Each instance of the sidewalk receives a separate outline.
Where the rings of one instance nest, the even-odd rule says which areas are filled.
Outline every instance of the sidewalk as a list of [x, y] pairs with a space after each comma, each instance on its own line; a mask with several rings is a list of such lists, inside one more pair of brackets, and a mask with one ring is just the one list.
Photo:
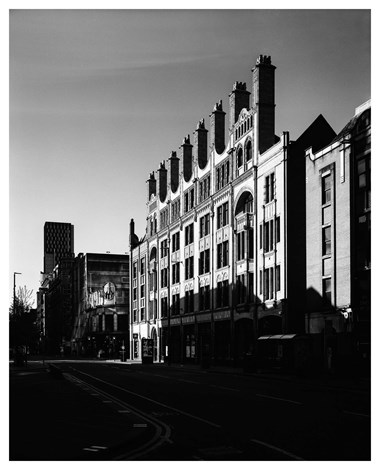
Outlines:
[[58, 378], [47, 372], [47, 367], [41, 362], [29, 361], [26, 367], [10, 367], [10, 452], [9, 457], [10, 461], [27, 460], [51, 460], [55, 461], [72, 460], [110, 460], [115, 453], [132, 450], [149, 439], [153, 433], [153, 427], [134, 427], [134, 423], [142, 423], [142, 418], [130, 413], [121, 413], [113, 404], [103, 403], [101, 397], [93, 396], [65, 378]]

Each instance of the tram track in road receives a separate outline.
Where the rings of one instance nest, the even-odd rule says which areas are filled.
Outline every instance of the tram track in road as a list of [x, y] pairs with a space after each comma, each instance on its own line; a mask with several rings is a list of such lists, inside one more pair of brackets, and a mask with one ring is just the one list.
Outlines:
[[[144, 422], [133, 423], [133, 428], [141, 428], [146, 429], [149, 425], [154, 428], [153, 436], [140, 444], [136, 444], [136, 447], [127, 451], [124, 450], [122, 445], [118, 444], [115, 449], [103, 447], [103, 450], [107, 450], [112, 456], [112, 460], [139, 460], [151, 452], [155, 451], [165, 443], [171, 444], [173, 442], [170, 440], [171, 432], [170, 427], [162, 421], [134, 407], [117, 397], [81, 379], [70, 373], [63, 373], [65, 378], [74, 384], [80, 387], [89, 394], [102, 400], [102, 403], [112, 406], [120, 413], [125, 413], [129, 416], [135, 416]], [[97, 452], [96, 446], [90, 446], [93, 448], [85, 448], [85, 450]]]
[[[339, 442], [350, 442], [351, 456], [365, 456], [367, 451], [350, 437], [349, 429], [357, 425], [363, 430], [363, 436], [368, 435], [368, 427], [365, 422], [369, 419], [365, 406], [357, 406], [358, 397], [345, 391], [341, 401], [341, 391], [323, 390], [322, 396], [315, 390], [310, 391], [307, 384], [301, 390], [287, 381], [281, 388], [269, 381], [230, 377], [225, 375], [205, 375], [163, 370], [134, 370], [127, 380], [125, 372], [112, 369], [108, 372], [94, 368], [75, 367], [72, 372], [84, 381], [127, 403], [170, 426], [172, 445], [162, 446], [147, 455], [147, 460], [184, 460], [184, 455], [189, 460], [288, 460], [316, 459], [319, 454], [327, 459], [341, 455], [331, 443], [330, 436], [339, 435]], [[272, 427], [271, 422], [290, 422], [291, 433], [282, 433], [279, 427]], [[317, 423], [312, 433], [313, 439], [308, 439], [302, 431], [313, 424]], [[252, 420], [260, 424], [260, 433], [252, 435]], [[323, 435], [318, 429], [324, 429]]]
[[[185, 455], [189, 458], [185, 460], [251, 460], [260, 460], [260, 456], [275, 455], [274, 460], [302, 460], [302, 458], [274, 445], [253, 439], [251, 441], [247, 438], [239, 443], [235, 438], [235, 444], [231, 444], [230, 432], [220, 425], [157, 401], [143, 395], [111, 383], [100, 378], [79, 370], [73, 371], [88, 379], [79, 379], [91, 394], [97, 394], [102, 400], [106, 399], [115, 403], [121, 402], [126, 407], [125, 411], [135, 410], [149, 419], [163, 423], [158, 418], [166, 419], [170, 421], [174, 418], [180, 418], [181, 415], [194, 421], [194, 426], [197, 422], [216, 428], [215, 432], [221, 433], [222, 441], [218, 442], [197, 440], [188, 446], [172, 441], [167, 435], [164, 439], [164, 443], [173, 444], [173, 448], [160, 449], [160, 443], [155, 446], [147, 445], [147, 449], [143, 449], [136, 452], [137, 459], [144, 456], [144, 460], [161, 460], [163, 455], [170, 459], [175, 455], [182, 455], [177, 460], [182, 460]], [[117, 390], [146, 401], [156, 406], [155, 411], [150, 411], [149, 415], [132, 407], [123, 400], [115, 397], [112, 393], [105, 392], [87, 381], [97, 381], [101, 387], [106, 386], [107, 390], [111, 387]], [[135, 460], [129, 455], [121, 456], [118, 460]], [[157, 404], [163, 411], [158, 411]], [[191, 382], [186, 380], [180, 380], [184, 382]]]
[[128, 389], [112, 383], [82, 371], [73, 368], [74, 371], [108, 387], [115, 389], [128, 394], [132, 396], [158, 406], [187, 417], [192, 419], [206, 424], [212, 427], [217, 428], [221, 428], [221, 425], [208, 420], [196, 415], [189, 413], [185, 411], [169, 405], [158, 401], [146, 396]]

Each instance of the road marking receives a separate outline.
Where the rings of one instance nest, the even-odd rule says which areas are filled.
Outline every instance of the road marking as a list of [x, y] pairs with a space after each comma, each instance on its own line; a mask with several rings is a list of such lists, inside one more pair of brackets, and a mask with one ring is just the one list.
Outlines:
[[98, 452], [98, 449], [92, 448], [83, 448], [83, 450], [87, 451]]
[[219, 386], [220, 385], [209, 384], [210, 387], [226, 390], [230, 391], [239, 392], [240, 392], [240, 390], [227, 387]]
[[136, 428], [146, 428], [147, 426], [147, 424], [143, 423], [137, 423], [133, 424], [133, 427]]
[[250, 441], [256, 444], [258, 444], [271, 449], [288, 456], [289, 457], [295, 460], [304, 460], [304, 459], [300, 457], [285, 450], [270, 444], [264, 442], [259, 440], [254, 439], [250, 439]]
[[267, 398], [270, 399], [287, 402], [290, 403], [300, 405], [302, 405], [302, 403], [297, 401], [290, 400], [277, 397], [266, 395], [260, 394], [256, 394], [257, 397]]
[[171, 406], [162, 403], [137, 393], [116, 385], [101, 379], [92, 375], [79, 370], [76, 371], [83, 375], [90, 377], [95, 380], [125, 392], [129, 394], [133, 395], [165, 408], [170, 409], [190, 418], [203, 422], [213, 427], [219, 428], [222, 426], [197, 416], [191, 414]]
[[361, 413], [353, 412], [351, 411], [343, 410], [343, 413], [357, 416], [368, 418], [370, 417], [370, 415]]
[[[171, 433], [169, 426], [165, 423], [156, 419], [152, 419], [145, 413], [135, 408], [130, 407], [132, 412], [149, 423], [155, 428], [155, 432], [152, 438], [138, 447], [123, 453], [117, 455], [116, 460], [131, 459], [136, 459], [146, 455], [146, 452], [152, 451], [158, 447], [167, 439], [168, 439]], [[93, 390], [98, 390], [102, 396], [112, 398], [114, 402], [120, 406], [126, 406], [123, 402], [110, 394], [100, 390], [93, 386], [91, 386]], [[92, 377], [96, 380], [107, 383], [96, 377], [91, 376], [90, 374], [82, 373], [84, 375]], [[81, 373], [79, 370], [73, 369], [76, 373]], [[78, 381], [85, 383], [79, 379]], [[119, 388], [123, 390], [121, 387], [116, 387]]]
[[200, 384], [199, 382], [185, 379], [178, 379], [178, 381], [185, 382], [185, 383]]
[[27, 372], [17, 372], [17, 376], [24, 376], [29, 375], [42, 373], [39, 371], [29, 371]]
[[102, 446], [92, 445], [91, 448], [103, 450], [105, 450], [109, 447]]
[[242, 454], [243, 452], [242, 450], [235, 448], [231, 446], [221, 446], [217, 447], [213, 447], [209, 448], [197, 449], [197, 452], [204, 455], [209, 457], [216, 456], [220, 457], [221, 456], [231, 455]]

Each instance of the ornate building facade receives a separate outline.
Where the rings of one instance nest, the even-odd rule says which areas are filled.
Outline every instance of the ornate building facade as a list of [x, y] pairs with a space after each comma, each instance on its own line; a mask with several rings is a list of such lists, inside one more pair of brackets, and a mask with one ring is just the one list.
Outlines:
[[132, 360], [141, 358], [141, 339], [153, 338], [154, 360], [239, 365], [246, 355], [257, 351], [259, 338], [277, 335], [290, 337], [304, 333], [306, 264], [305, 149], [311, 147], [316, 151], [329, 143], [336, 135], [321, 115], [296, 141], [290, 141], [289, 132], [275, 135], [275, 67], [268, 56], [259, 56], [252, 71], [252, 87], [250, 92], [245, 83], [236, 82], [230, 95], [227, 127], [222, 101], [217, 102], [210, 115], [210, 130], [206, 129], [204, 118], [196, 126], [191, 143], [189, 134], [183, 139], [180, 156], [173, 152], [147, 180], [147, 224], [145, 236], [140, 239], [136, 236], [133, 219], [130, 227], [131, 299], [130, 349]]

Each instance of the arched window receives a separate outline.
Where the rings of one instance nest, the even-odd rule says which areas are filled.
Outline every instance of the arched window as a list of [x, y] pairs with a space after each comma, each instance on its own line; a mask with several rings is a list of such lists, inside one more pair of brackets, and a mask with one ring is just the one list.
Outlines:
[[251, 160], [252, 158], [252, 144], [250, 140], [249, 140], [246, 146], [246, 160], [247, 162]]
[[240, 196], [237, 203], [235, 211], [236, 229], [236, 261], [240, 261], [246, 258], [253, 259], [254, 255], [253, 232], [253, 197], [251, 191], [244, 191]]
[[253, 213], [253, 198], [252, 194], [248, 191], [246, 191], [240, 196], [235, 212], [235, 216], [237, 216], [244, 213]]
[[150, 254], [150, 261], [156, 261], [157, 250], [156, 247], [153, 247]]

